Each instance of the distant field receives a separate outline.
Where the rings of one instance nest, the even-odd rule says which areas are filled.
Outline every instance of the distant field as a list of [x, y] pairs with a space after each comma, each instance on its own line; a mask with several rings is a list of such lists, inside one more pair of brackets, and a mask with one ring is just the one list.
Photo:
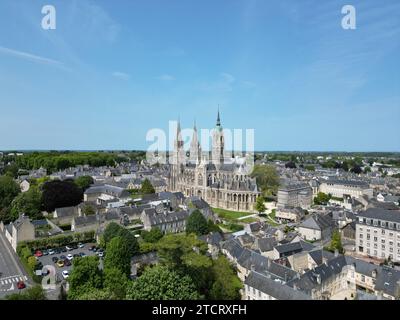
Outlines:
[[216, 208], [212, 208], [213, 211], [221, 218], [227, 220], [232, 220], [230, 221], [236, 220], [241, 217], [251, 215], [252, 213], [247, 212], [233, 211], [222, 209]]

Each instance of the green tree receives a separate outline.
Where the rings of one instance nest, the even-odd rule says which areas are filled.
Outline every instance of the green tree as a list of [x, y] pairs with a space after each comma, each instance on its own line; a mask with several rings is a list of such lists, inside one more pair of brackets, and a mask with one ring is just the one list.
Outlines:
[[206, 243], [198, 239], [195, 234], [184, 235], [166, 234], [157, 244], [157, 252], [161, 263], [173, 270], [175, 270], [181, 274], [190, 276], [200, 292], [204, 292], [208, 288], [210, 276], [210, 269], [212, 262], [210, 258], [205, 255], [208, 247]]
[[264, 203], [265, 201], [263, 196], [259, 196], [257, 199], [255, 204], [254, 205], [254, 209], [259, 213], [265, 212], [266, 208]]
[[71, 181], [67, 180], [61, 181], [56, 180], [47, 182], [42, 186], [42, 195], [43, 205], [44, 209], [48, 212], [52, 212], [57, 208], [73, 206], [77, 205], [82, 201], [83, 197], [83, 191], [76, 184]]
[[89, 204], [85, 204], [82, 208], [82, 213], [87, 216], [90, 215], [94, 215], [96, 212], [93, 206]]
[[107, 252], [104, 261], [104, 269], [116, 268], [128, 277], [130, 276], [131, 264], [131, 255], [128, 248], [127, 243], [122, 237], [118, 236], [111, 239], [111, 240], [107, 245]]
[[153, 186], [150, 181], [146, 178], [142, 183], [141, 188], [141, 193], [144, 194], [151, 194], [155, 193], [155, 190]]
[[79, 298], [79, 296], [88, 292], [93, 289], [101, 289], [103, 280], [102, 278], [102, 274], [99, 268], [99, 258], [96, 256], [88, 256], [90, 257], [79, 258], [73, 260], [73, 267], [68, 280], [70, 286], [68, 293], [68, 299], [74, 300]]
[[257, 185], [261, 190], [265, 196], [276, 194], [279, 186], [279, 176], [274, 166], [268, 165], [255, 165], [252, 172], [251, 176], [256, 178]]
[[117, 297], [109, 290], [107, 289], [90, 288], [89, 286], [89, 288], [85, 288], [86, 290], [82, 292], [79, 296], [76, 296], [75, 300], [112, 300], [121, 299]]
[[124, 227], [114, 222], [108, 224], [103, 234], [103, 238], [106, 249], [108, 244], [114, 237], [122, 237], [126, 243], [129, 252], [131, 256], [136, 255], [139, 251], [139, 246], [137, 240], [134, 235], [134, 234]]
[[10, 205], [13, 200], [20, 192], [20, 188], [13, 178], [8, 176], [0, 176], [0, 209], [2, 212], [2, 216], [0, 216], [0, 220], [5, 220], [3, 221], [8, 222], [12, 220], [9, 209]]
[[189, 276], [183, 276], [172, 270], [170, 270], [164, 266], [156, 266], [151, 268], [147, 268], [142, 275], [129, 286], [127, 290], [127, 298], [135, 300], [194, 300], [199, 298], [196, 288]]
[[144, 230], [141, 232], [141, 236], [144, 241], [150, 243], [155, 243], [159, 241], [163, 236], [163, 235], [162, 231], [158, 228], [153, 228], [149, 231]]
[[84, 191], [90, 187], [94, 182], [93, 178], [90, 176], [81, 176], [74, 180], [76, 185], [82, 189]]
[[124, 299], [126, 296], [126, 290], [128, 283], [128, 279], [126, 275], [122, 271], [117, 268], [113, 267], [109, 268], [104, 269], [104, 281], [103, 285], [106, 290], [111, 293], [115, 298], [120, 299]]
[[213, 265], [211, 269], [213, 277], [213, 283], [209, 294], [209, 298], [216, 300], [240, 300], [241, 297], [240, 292], [241, 287], [242, 289], [242, 284], [235, 271], [233, 267], [227, 259], [227, 258], [223, 256], [219, 256], [216, 260], [213, 261]]
[[333, 251], [338, 250], [339, 253], [344, 253], [344, 250], [342, 245], [340, 232], [338, 230], [334, 230], [331, 241], [330, 246], [330, 251]]
[[186, 233], [191, 234], [189, 233], [193, 233], [199, 236], [199, 235], [203, 235], [208, 233], [209, 232], [208, 228], [208, 224], [207, 221], [203, 215], [200, 211], [196, 209], [190, 215], [187, 220], [186, 227]]
[[12, 294], [5, 297], [6, 300], [46, 300], [46, 296], [44, 291], [40, 285], [36, 285], [36, 286], [31, 287], [24, 290], [23, 292], [19, 293]]
[[314, 204], [319, 205], [326, 205], [329, 201], [331, 198], [331, 196], [320, 191], [314, 199]]
[[11, 214], [13, 219], [17, 219], [20, 214], [23, 213], [30, 217], [32, 219], [41, 219], [43, 216], [41, 212], [42, 195], [38, 187], [32, 185], [29, 190], [23, 193], [18, 194], [11, 204]]

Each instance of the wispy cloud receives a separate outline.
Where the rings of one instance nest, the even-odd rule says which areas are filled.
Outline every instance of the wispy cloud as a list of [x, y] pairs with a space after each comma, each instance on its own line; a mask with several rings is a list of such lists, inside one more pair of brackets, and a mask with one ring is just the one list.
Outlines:
[[121, 80], [128, 80], [130, 79], [130, 75], [126, 73], [117, 71], [116, 71], [112, 73], [112, 76]]
[[203, 84], [200, 87], [201, 90], [209, 91], [222, 92], [229, 92], [233, 90], [233, 85], [236, 80], [234, 76], [232, 74], [225, 72], [220, 72], [219, 77], [216, 81]]
[[171, 75], [167, 74], [162, 74], [164, 75], [161, 75], [155, 78], [162, 81], [171, 81], [175, 80], [175, 77]]
[[0, 46], [0, 53], [1, 53], [19, 58], [37, 63], [52, 65], [59, 66], [65, 66], [62, 62], [52, 59], [40, 56], [25, 52], [12, 49]]

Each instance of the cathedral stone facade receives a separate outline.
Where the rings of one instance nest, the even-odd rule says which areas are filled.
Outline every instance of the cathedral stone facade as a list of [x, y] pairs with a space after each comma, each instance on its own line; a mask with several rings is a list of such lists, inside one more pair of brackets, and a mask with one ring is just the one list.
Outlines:
[[238, 211], [254, 211], [254, 205], [258, 196], [260, 195], [254, 178], [250, 177], [252, 167], [247, 164], [245, 158], [227, 156], [224, 147], [225, 143], [223, 129], [221, 125], [220, 116], [218, 111], [217, 122], [212, 134], [212, 140], [211, 157], [202, 151], [198, 138], [197, 130], [195, 125], [189, 151], [189, 156], [187, 156], [181, 134], [180, 122], [178, 124], [173, 153], [169, 155], [171, 164], [169, 180], [169, 187], [170, 191], [179, 191], [183, 193], [187, 196], [196, 196], [201, 198], [208, 202], [212, 207]]

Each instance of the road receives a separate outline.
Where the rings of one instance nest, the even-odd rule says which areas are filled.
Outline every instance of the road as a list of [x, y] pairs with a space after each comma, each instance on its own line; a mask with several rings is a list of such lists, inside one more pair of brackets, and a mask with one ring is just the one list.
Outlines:
[[28, 288], [31, 282], [21, 264], [18, 257], [11, 247], [4, 235], [0, 232], [0, 292], [0, 298], [12, 293], [16, 293], [19, 291], [16, 286], [17, 282], [23, 280]]

